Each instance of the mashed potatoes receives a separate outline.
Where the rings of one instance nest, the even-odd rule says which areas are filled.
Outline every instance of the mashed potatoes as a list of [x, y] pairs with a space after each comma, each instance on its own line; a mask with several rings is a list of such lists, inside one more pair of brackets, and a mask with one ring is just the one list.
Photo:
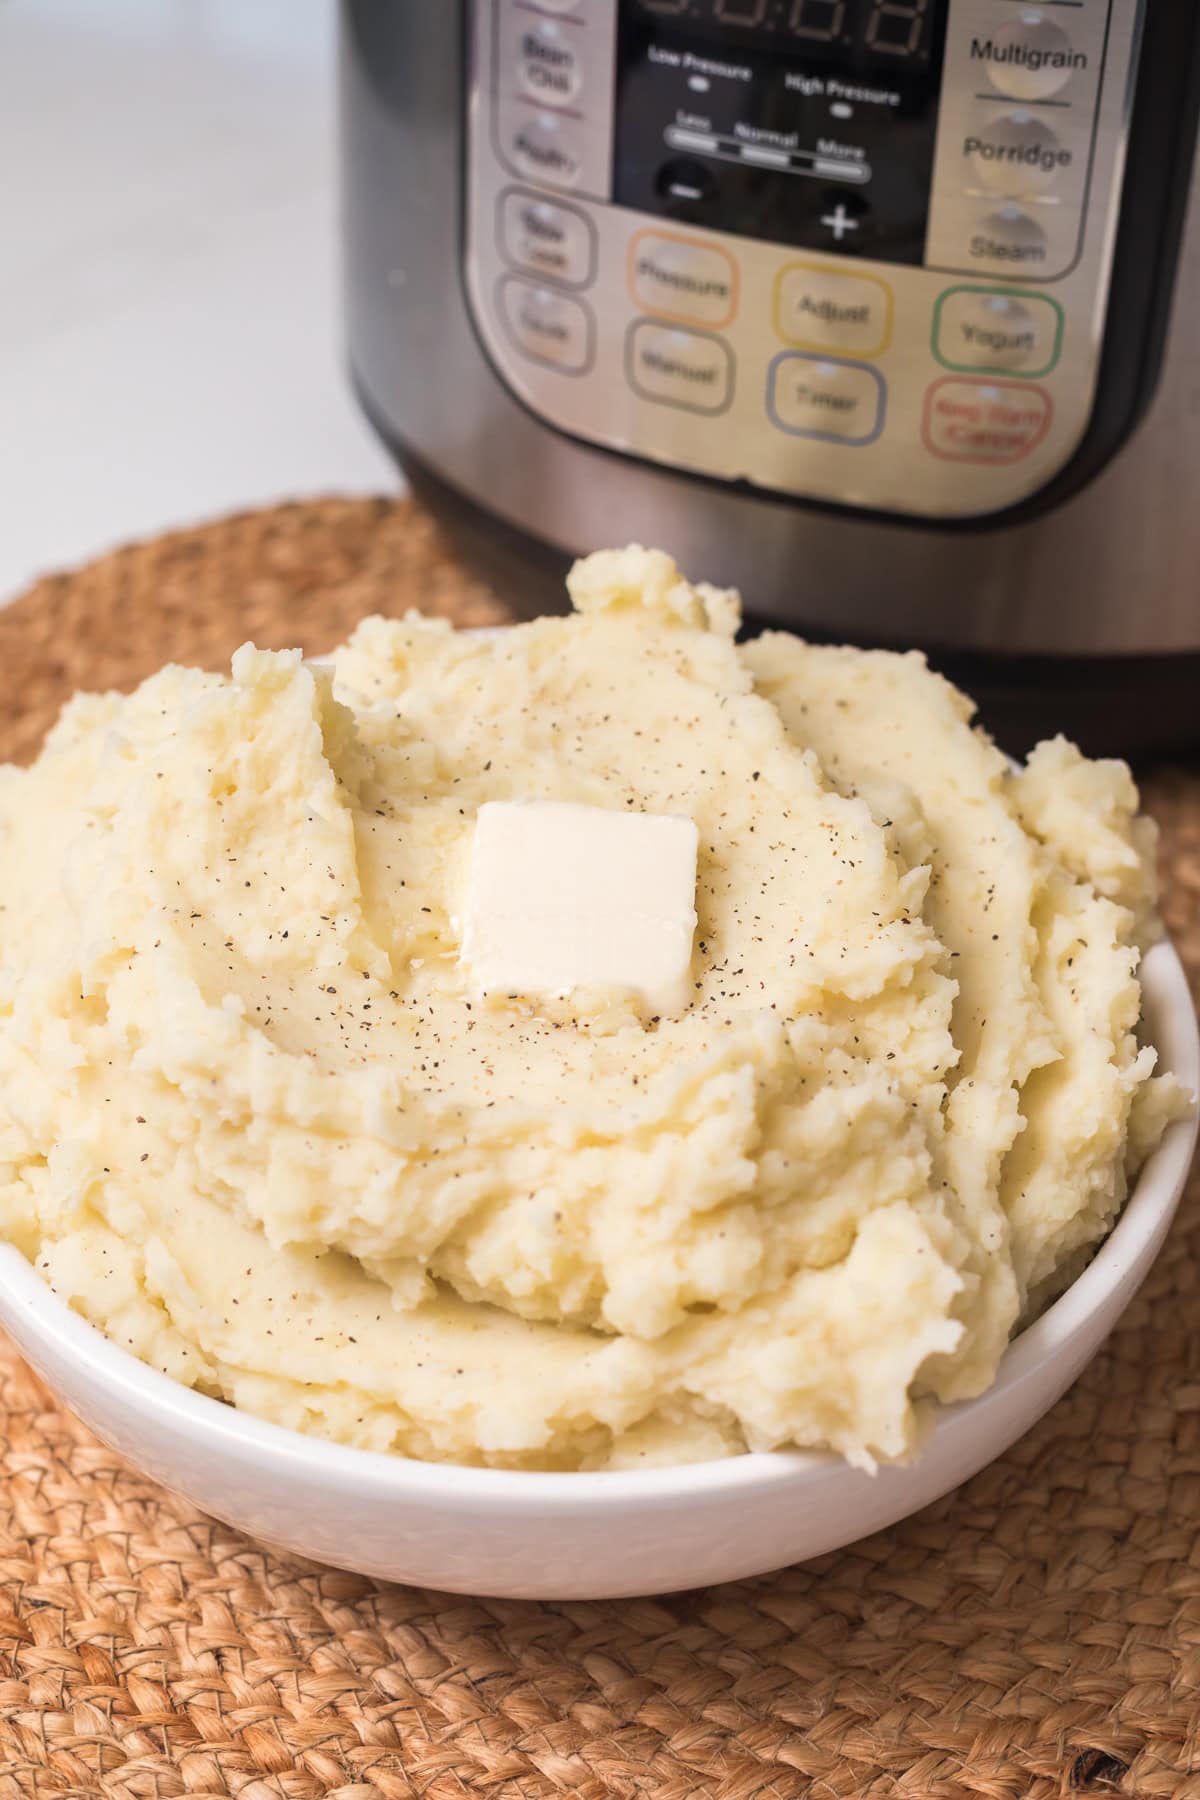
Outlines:
[[[1124, 765], [1088, 763], [1061, 740], [1041, 747], [1019, 775], [969, 723], [970, 706], [918, 658], [814, 648], [777, 634], [737, 648], [737, 597], [686, 583], [664, 555], [634, 550], [590, 557], [571, 576], [575, 613], [480, 639], [423, 619], [365, 621], [327, 676], [291, 653], [238, 652], [229, 678], [169, 667], [130, 696], [80, 696], [68, 707], [33, 769], [1, 771], [0, 1224], [63, 1296], [116, 1340], [175, 1377], [282, 1423], [354, 1444], [437, 1459], [532, 1467], [623, 1466], [794, 1444], [831, 1447], [862, 1465], [912, 1452], [931, 1401], [982, 1392], [1016, 1323], [1071, 1275], [1122, 1206], [1135, 1142], [1142, 1155], [1179, 1099], [1138, 1040], [1138, 950], [1154, 932], [1152, 838]], [[475, 998], [459, 960], [459, 915], [476, 813], [486, 801], [547, 799], [693, 818], [700, 844], [690, 1002], [676, 1017], [650, 1016], [626, 994]]]

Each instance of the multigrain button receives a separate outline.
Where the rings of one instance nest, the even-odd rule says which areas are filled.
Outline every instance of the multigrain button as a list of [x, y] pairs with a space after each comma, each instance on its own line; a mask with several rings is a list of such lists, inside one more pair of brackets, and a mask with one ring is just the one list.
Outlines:
[[1044, 440], [1053, 418], [1053, 402], [1045, 389], [1020, 381], [973, 381], [951, 377], [935, 383], [927, 392], [922, 433], [927, 450], [945, 460], [985, 465], [1002, 465], [1020, 462]]
[[971, 230], [967, 242], [968, 253], [972, 264], [998, 269], [1039, 269], [1047, 262], [1048, 250], [1046, 234], [1041, 225], [1021, 208], [1009, 205], [988, 214]]
[[596, 231], [590, 219], [578, 208], [515, 189], [508, 189], [500, 200], [499, 236], [503, 256], [516, 268], [571, 286], [585, 287], [594, 276], [596, 260]]
[[1074, 47], [1066, 32], [1039, 7], [1027, 7], [993, 34], [980, 34], [972, 39], [972, 59], [985, 65], [990, 83], [996, 90], [1017, 100], [1047, 99], [1060, 92], [1075, 73], [1085, 73], [1089, 65], [1089, 53]]
[[949, 289], [939, 299], [935, 312], [933, 340], [936, 357], [949, 369], [1001, 372], [1021, 370], [1033, 378], [1048, 374], [1058, 362], [1064, 323], [1061, 307], [1050, 297], [1011, 290], [959, 287]]
[[576, 123], [552, 113], [537, 112], [517, 120], [510, 142], [510, 157], [514, 167], [527, 177], [553, 186], [571, 188], [578, 182], [583, 165]]
[[521, 88], [532, 97], [550, 106], [566, 106], [577, 98], [581, 85], [581, 62], [578, 30], [551, 19], [532, 20], [521, 29], [518, 50], [518, 72]]
[[1073, 164], [1073, 151], [1063, 146], [1054, 131], [1043, 121], [1024, 109], [1017, 109], [998, 119], [982, 121], [978, 131], [968, 133], [964, 140], [964, 155], [974, 178], [996, 193], [1017, 197], [1045, 190]]
[[696, 413], [713, 415], [724, 411], [732, 401], [734, 368], [732, 352], [722, 340], [710, 334], [657, 324], [647, 319], [633, 324], [627, 337], [626, 354], [627, 376], [631, 388], [644, 399]]
[[648, 230], [636, 233], [630, 244], [628, 276], [631, 294], [637, 306], [676, 320], [722, 328], [731, 322], [737, 310], [738, 278], [735, 262], [723, 251], [696, 239]]
[[579, 300], [515, 276], [503, 277], [498, 290], [498, 309], [509, 337], [525, 356], [565, 374], [576, 375], [584, 373], [591, 364], [593, 349], [593, 320], [589, 309]]
[[768, 413], [776, 427], [794, 436], [860, 447], [873, 443], [883, 430], [886, 402], [886, 386], [878, 371], [869, 366], [841, 359], [783, 353], [771, 365], [768, 384]]
[[797, 262], [782, 267], [775, 281], [775, 329], [784, 342], [802, 349], [843, 351], [866, 357], [881, 355], [891, 339], [893, 304], [892, 290], [883, 282], [871, 277], [852, 275], [822, 265]]

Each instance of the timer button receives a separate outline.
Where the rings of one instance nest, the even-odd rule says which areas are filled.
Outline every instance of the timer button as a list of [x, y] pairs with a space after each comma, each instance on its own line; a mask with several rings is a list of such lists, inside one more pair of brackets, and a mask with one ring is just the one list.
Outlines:
[[878, 371], [866, 364], [839, 359], [786, 352], [776, 357], [769, 372], [767, 406], [772, 423], [780, 430], [797, 437], [861, 448], [874, 442], [883, 430], [887, 387]]
[[1070, 169], [1074, 160], [1072, 151], [1062, 145], [1056, 134], [1040, 119], [1023, 109], [1017, 109], [1002, 118], [984, 123], [977, 132], [968, 133], [964, 140], [964, 154], [975, 178], [996, 193], [1017, 197], [1042, 191], [1051, 186], [1057, 176]]
[[510, 339], [525, 357], [569, 375], [583, 374], [590, 366], [593, 358], [594, 324], [591, 312], [581, 301], [510, 274], [502, 279], [497, 290], [497, 308]]
[[696, 239], [648, 230], [635, 233], [629, 248], [628, 278], [631, 295], [638, 307], [687, 324], [693, 322], [719, 328], [729, 325], [737, 311], [738, 275], [734, 261], [724, 251]]
[[1035, 378], [1048, 374], [1058, 362], [1065, 320], [1059, 303], [1047, 296], [1007, 290], [958, 287], [949, 289], [938, 300], [934, 322], [934, 349], [938, 359], [949, 369], [999, 373], [1022, 371]]
[[576, 34], [550, 18], [532, 22], [521, 29], [518, 50], [518, 71], [520, 84], [524, 92], [542, 103], [556, 107], [568, 105], [578, 96], [581, 85], [581, 61]]
[[734, 364], [731, 350], [723, 340], [710, 334], [661, 325], [645, 318], [634, 323], [626, 339], [626, 374], [631, 389], [644, 399], [694, 413], [709, 415], [720, 414], [730, 405], [733, 393]]
[[1086, 70], [1089, 60], [1086, 52], [1075, 50], [1066, 32], [1039, 8], [1029, 7], [1000, 29], [986, 44], [989, 80], [998, 91], [1015, 99], [1034, 100], [1047, 98], [1057, 94], [1077, 71]]
[[557, 187], [571, 188], [578, 182], [582, 169], [582, 156], [578, 136], [572, 122], [550, 113], [539, 112], [517, 121], [510, 140], [510, 160], [517, 170], [529, 179]]
[[500, 198], [499, 233], [502, 254], [511, 265], [528, 273], [574, 287], [585, 287], [593, 278], [596, 262], [596, 231], [590, 219], [579, 208], [511, 188]]

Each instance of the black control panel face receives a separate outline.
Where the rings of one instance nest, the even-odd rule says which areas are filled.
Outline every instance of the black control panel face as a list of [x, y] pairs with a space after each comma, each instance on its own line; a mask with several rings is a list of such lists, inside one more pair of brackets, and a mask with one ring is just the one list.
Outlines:
[[920, 264], [925, 258], [948, 0], [619, 0], [612, 197], [618, 205], [679, 222], [773, 243], [895, 264]]

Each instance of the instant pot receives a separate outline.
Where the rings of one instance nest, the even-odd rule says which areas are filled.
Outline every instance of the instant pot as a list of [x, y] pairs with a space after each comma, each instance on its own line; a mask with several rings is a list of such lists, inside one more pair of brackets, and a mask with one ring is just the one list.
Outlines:
[[575, 553], [632, 539], [668, 548], [691, 575], [741, 588], [750, 616], [821, 638], [920, 647], [972, 687], [1009, 743], [1061, 724], [1095, 747], [1146, 748], [1200, 742], [1200, 226], [1188, 208], [1200, 79], [1200, 11], [1186, 0], [518, 0], [342, 0], [341, 97], [349, 354], [361, 403], [419, 491], [449, 518], [456, 541], [522, 613], [561, 605], [561, 573]]

